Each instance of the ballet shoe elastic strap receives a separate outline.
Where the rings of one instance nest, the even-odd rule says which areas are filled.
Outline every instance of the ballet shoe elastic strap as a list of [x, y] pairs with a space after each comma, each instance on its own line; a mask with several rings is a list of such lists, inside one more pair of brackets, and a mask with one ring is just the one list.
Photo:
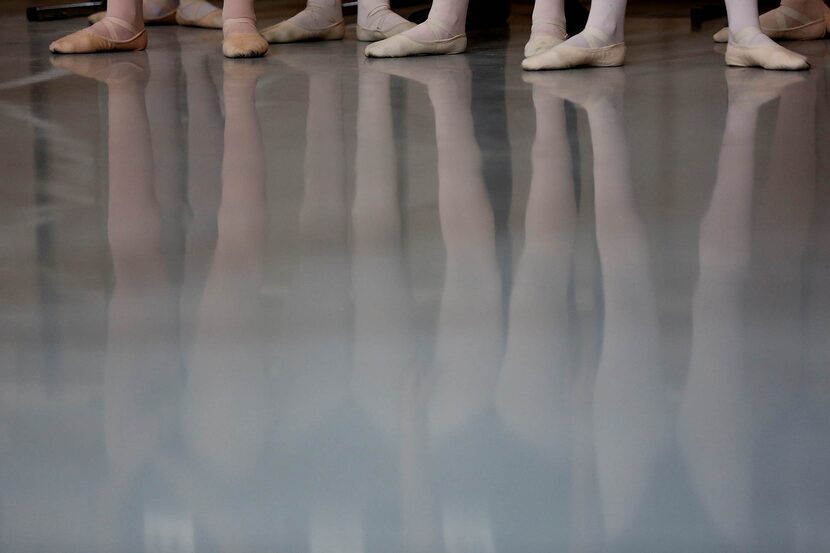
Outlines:
[[782, 29], [788, 27], [787, 17], [805, 25], [812, 21], [804, 14], [794, 9], [787, 6], [782, 5], [774, 10], [777, 24]]
[[100, 21], [105, 27], [108, 33], [113, 39], [117, 39], [118, 36], [117, 27], [127, 31], [133, 35], [137, 34], [138, 32], [135, 28], [126, 21], [116, 17], [110, 16], [106, 16]]
[[760, 29], [756, 27], [746, 27], [734, 34], [735, 39], [735, 43], [742, 45], [748, 45], [754, 37], [761, 33]]

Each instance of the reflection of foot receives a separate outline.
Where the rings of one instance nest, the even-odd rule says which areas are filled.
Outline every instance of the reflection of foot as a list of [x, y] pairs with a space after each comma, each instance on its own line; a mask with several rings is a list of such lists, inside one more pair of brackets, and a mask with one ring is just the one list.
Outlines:
[[[623, 42], [611, 44], [608, 36], [598, 29], [589, 27], [571, 39], [547, 51], [525, 59], [522, 63], [522, 68], [529, 71], [566, 69], [578, 67], [613, 67], [623, 65], [624, 61], [626, 48]], [[571, 45], [579, 41], [588, 42], [586, 47]]]
[[63, 54], [79, 54], [103, 52], [130, 51], [144, 50], [147, 45], [147, 34], [145, 29], [135, 29], [128, 22], [112, 17], [105, 17], [90, 28], [81, 30], [64, 37], [50, 44], [49, 49], [52, 53]]
[[[815, 40], [823, 38], [830, 30], [830, 8], [819, 0], [814, 0], [807, 5], [808, 13], [804, 13], [783, 4], [777, 8], [763, 14], [760, 18], [761, 31], [772, 39], [781, 40]], [[729, 29], [726, 26], [713, 35], [713, 41], [720, 43], [727, 43], [729, 38]]]
[[145, 83], [149, 77], [149, 67], [146, 52], [133, 52], [114, 56], [62, 56], [52, 58], [51, 62], [54, 66], [84, 77], [90, 78], [109, 85], [114, 85], [133, 82]]
[[732, 68], [725, 71], [730, 106], [737, 105], [753, 108], [757, 108], [768, 102], [777, 98], [785, 88], [806, 81], [805, 77], [801, 74], [752, 71], [744, 68]]
[[526, 73], [522, 76], [524, 81], [533, 85], [534, 91], [541, 89], [559, 98], [569, 101], [586, 109], [590, 109], [600, 105], [621, 102], [625, 84], [625, 74], [623, 69], [609, 69], [601, 71], [584, 71], [569, 73], [552, 74], [538, 73]]
[[423, 23], [405, 32], [367, 46], [364, 52], [367, 57], [384, 58], [392, 58], [425, 55], [446, 55], [463, 53], [466, 49], [467, 43], [466, 33], [454, 34], [445, 30], [443, 26], [429, 19]]
[[408, 60], [398, 60], [368, 61], [364, 62], [365, 66], [371, 69], [418, 82], [427, 86], [444, 84], [459, 79], [469, 80], [471, 71], [467, 59], [463, 57], [455, 56], [451, 57], [438, 57], [426, 59], [415, 64]]
[[386, 5], [380, 5], [369, 12], [364, 21], [360, 14], [358, 16], [358, 22], [356, 30], [357, 40], [365, 42], [373, 42], [386, 39], [406, 31], [416, 26], [416, 24], [407, 20], [391, 10]]
[[311, 41], [341, 40], [345, 33], [345, 24], [340, 9], [332, 10], [325, 9], [314, 6], [310, 6], [291, 18], [264, 29], [261, 33], [269, 43], [287, 43]]
[[555, 22], [547, 23], [536, 22], [532, 25], [530, 37], [524, 49], [524, 56], [527, 58], [547, 51], [563, 42], [567, 37], [567, 33], [564, 25]]
[[257, 79], [268, 71], [268, 65], [266, 61], [252, 60], [239, 60], [235, 61], [225, 60], [223, 64], [223, 86], [255, 86]]
[[728, 43], [725, 56], [726, 65], [738, 67], [759, 67], [771, 70], [804, 70], [810, 67], [805, 56], [793, 52], [777, 44], [762, 34], [758, 28], [746, 28], [737, 33]]
[[268, 43], [260, 34], [256, 28], [254, 21], [248, 18], [232, 18], [224, 21], [223, 28], [224, 35], [222, 44], [223, 54], [229, 58], [251, 58], [264, 56], [268, 51]]

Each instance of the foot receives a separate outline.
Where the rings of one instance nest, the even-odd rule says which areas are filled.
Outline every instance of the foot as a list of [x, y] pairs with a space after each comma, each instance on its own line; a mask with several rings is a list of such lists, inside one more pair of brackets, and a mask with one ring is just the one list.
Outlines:
[[395, 36], [367, 46], [364, 52], [367, 57], [384, 58], [391, 58], [421, 55], [442, 55], [463, 53], [466, 49], [467, 42], [466, 33], [447, 28], [436, 20], [428, 19], [425, 22]]
[[78, 75], [110, 85], [116, 85], [130, 83], [146, 84], [149, 76], [149, 67], [146, 52], [133, 52], [116, 56], [62, 56], [52, 58], [51, 62], [53, 66], [66, 70]]
[[345, 33], [345, 25], [342, 14], [341, 2], [334, 3], [309, 0], [307, 7], [295, 16], [263, 30], [262, 34], [269, 43], [287, 43], [307, 41], [336, 40], [342, 39]]
[[373, 42], [386, 39], [416, 27], [416, 24], [407, 20], [389, 9], [387, 5], [380, 5], [363, 14], [358, 6], [357, 36], [358, 40], [366, 42]]
[[757, 28], [750, 27], [742, 30], [735, 34], [730, 33], [730, 37], [725, 56], [726, 65], [740, 67], [759, 67], [771, 70], [803, 70], [810, 69], [806, 57], [791, 51], [777, 44]]
[[[767, 12], [760, 16], [760, 28], [763, 33], [773, 39], [782, 40], [815, 40], [823, 38], [830, 28], [830, 10], [822, 0], [783, 0], [779, 7]], [[713, 35], [713, 41], [721, 43], [729, 42], [729, 29], [725, 27]]]
[[549, 50], [565, 41], [567, 37], [567, 34], [564, 23], [554, 22], [533, 22], [531, 29], [531, 35], [524, 49], [524, 54], [526, 58], [536, 55]]
[[210, 3], [204, 0], [181, 0], [175, 16], [176, 23], [183, 26], [189, 26], [202, 28], [219, 29], [223, 28], [222, 14], [222, 10]]
[[49, 47], [50, 52], [58, 54], [74, 54], [121, 51], [131, 51], [144, 50], [147, 45], [147, 35], [142, 22], [135, 23], [126, 21], [118, 18], [107, 16], [88, 28], [78, 31], [51, 43]]
[[262, 57], [269, 51], [268, 43], [260, 34], [256, 28], [254, 20], [249, 18], [232, 18], [224, 21], [223, 28], [223, 41], [222, 46], [224, 57], [233, 58], [245, 58]]
[[548, 70], [565, 69], [579, 67], [613, 67], [623, 65], [625, 54], [625, 44], [621, 42], [615, 42], [611, 36], [594, 27], [588, 27], [580, 33], [549, 50], [531, 57], [526, 58], [522, 63], [523, 70]]

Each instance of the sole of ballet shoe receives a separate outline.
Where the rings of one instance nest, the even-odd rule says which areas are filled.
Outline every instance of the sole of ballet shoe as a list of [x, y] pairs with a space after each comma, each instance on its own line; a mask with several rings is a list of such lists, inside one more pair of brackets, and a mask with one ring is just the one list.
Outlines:
[[807, 70], [810, 66], [805, 57], [791, 52], [776, 44], [772, 44], [752, 47], [739, 46], [733, 43], [728, 43], [725, 55], [725, 64], [732, 67], [757, 67], [769, 70]]
[[356, 36], [359, 42], [375, 42], [389, 38], [415, 27], [417, 25], [412, 22], [404, 22], [387, 31], [373, 30], [365, 28], [359, 25], [356, 26]]
[[222, 43], [222, 48], [223, 54], [226, 58], [235, 59], [257, 58], [265, 56], [269, 50], [268, 43], [262, 36], [251, 34], [235, 35], [224, 39]]
[[392, 43], [377, 42], [366, 47], [364, 55], [370, 58], [394, 58], [430, 55], [452, 55], [465, 53], [467, 45], [466, 33], [446, 39], [432, 42], [421, 42], [402, 35], [397, 35], [386, 40], [396, 42]]
[[550, 70], [558, 70], [582, 67], [616, 67], [624, 65], [626, 47], [624, 43], [619, 43], [599, 48], [581, 48], [569, 46], [562, 44], [538, 55], [527, 58], [522, 62], [522, 68], [529, 71]]
[[287, 43], [338, 40], [342, 40], [345, 34], [345, 23], [343, 19], [324, 29], [308, 30], [286, 20], [261, 31], [264, 38], [270, 43], [282, 44]]
[[223, 25], [221, 10], [213, 11], [198, 19], [190, 19], [183, 16], [180, 11], [177, 10], [175, 17], [175, 21], [178, 25], [183, 26], [212, 29], [222, 29]]
[[54, 54], [86, 54], [107, 52], [132, 51], [138, 51], [145, 50], [148, 42], [146, 28], [130, 39], [123, 41], [116, 41], [105, 38], [85, 30], [79, 31], [52, 43], [49, 47], [50, 52]]
[[526, 58], [543, 53], [562, 43], [568, 37], [562, 38], [550, 35], [543, 35], [539, 36], [531, 36], [524, 48], [524, 57]]

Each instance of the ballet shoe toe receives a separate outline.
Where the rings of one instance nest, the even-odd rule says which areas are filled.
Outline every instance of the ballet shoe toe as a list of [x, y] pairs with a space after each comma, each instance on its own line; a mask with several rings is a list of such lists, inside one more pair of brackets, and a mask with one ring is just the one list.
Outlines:
[[223, 55], [228, 58], [252, 58], [264, 56], [268, 51], [268, 43], [260, 34], [233, 34], [224, 38], [222, 44]]
[[729, 39], [729, 31], [728, 27], [723, 27], [712, 36], [713, 42], [718, 43], [727, 43]]

